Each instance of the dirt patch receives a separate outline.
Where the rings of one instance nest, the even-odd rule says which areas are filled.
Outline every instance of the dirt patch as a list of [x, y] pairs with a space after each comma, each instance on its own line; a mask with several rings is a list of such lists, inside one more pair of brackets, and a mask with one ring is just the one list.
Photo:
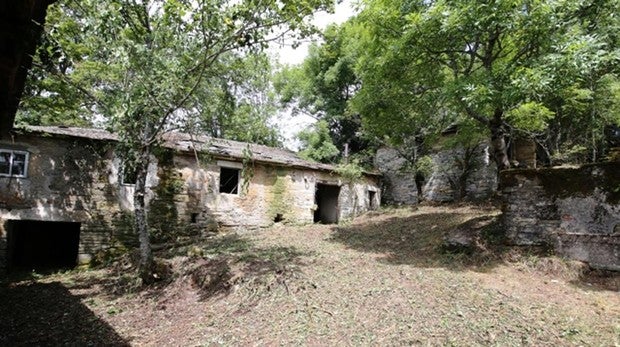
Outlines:
[[282, 226], [243, 236], [223, 236], [185, 247], [173, 248], [158, 253], [158, 259], [169, 268], [169, 280], [141, 290], [130, 286], [132, 274], [124, 269], [129, 263], [95, 271], [65, 273], [17, 282], [0, 287], [0, 299], [11, 304], [0, 307], [0, 344], [101, 344], [102, 338], [114, 345], [530, 345], [612, 345], [620, 343], [620, 299], [617, 274], [589, 271], [583, 264], [524, 250], [502, 250], [498, 252], [481, 241], [488, 253], [485, 257], [445, 251], [442, 246], [445, 236], [457, 229], [484, 234], [497, 212], [493, 209], [462, 206], [423, 206], [416, 210], [396, 209], [373, 213], [339, 226], [314, 225], [304, 227]]

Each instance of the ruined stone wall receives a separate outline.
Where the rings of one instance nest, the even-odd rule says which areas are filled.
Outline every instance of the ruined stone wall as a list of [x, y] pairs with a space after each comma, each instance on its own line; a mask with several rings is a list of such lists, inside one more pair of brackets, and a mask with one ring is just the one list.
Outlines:
[[[81, 223], [81, 232], [79, 248], [79, 261], [87, 262], [95, 252], [110, 245], [115, 234], [121, 235], [129, 233], [130, 226], [123, 222], [123, 206], [128, 206], [133, 203], [127, 199], [132, 196], [131, 188], [118, 185], [118, 168], [114, 161], [112, 146], [105, 142], [80, 139], [62, 139], [21, 135], [10, 143], [0, 143], [1, 148], [10, 148], [29, 152], [28, 174], [27, 178], [0, 177], [0, 225], [5, 229], [7, 220], [25, 220]], [[5, 245], [8, 230], [4, 230], [0, 238]], [[0, 253], [0, 259], [5, 259], [6, 254]], [[6, 249], [0, 251], [5, 253]]]
[[383, 174], [383, 198], [386, 203], [394, 205], [414, 205], [418, 203], [418, 192], [414, 174], [410, 171], [406, 169], [408, 165], [407, 161], [396, 149], [388, 147], [383, 147], [378, 149], [375, 158], [375, 165], [379, 171]]
[[[440, 149], [431, 155], [433, 163], [433, 171], [431, 175], [427, 180], [423, 189], [423, 193], [425, 200], [439, 202], [446, 202], [455, 200], [455, 189], [449, 180], [457, 180], [462, 169], [458, 160], [464, 157], [464, 148]], [[466, 199], [481, 199], [489, 197], [496, 191], [497, 183], [497, 169], [495, 163], [490, 159], [489, 152], [489, 145], [486, 143], [482, 143], [474, 149], [476, 152], [473, 164], [473, 170], [469, 176], [465, 184]]]
[[[400, 204], [413, 205], [418, 203], [418, 195], [414, 172], [407, 170], [408, 162], [394, 149], [385, 147], [378, 150], [375, 159], [376, 168], [383, 173], [383, 190], [385, 202], [391, 204]], [[460, 168], [457, 159], [463, 158], [463, 148], [445, 149], [436, 148], [431, 155], [433, 166], [431, 175], [426, 178], [422, 191], [423, 200], [438, 202], [447, 202], [455, 200], [455, 190], [449, 179], [454, 180], [458, 178]], [[495, 163], [489, 158], [489, 145], [485, 142], [476, 147], [475, 168], [467, 180], [465, 190], [467, 199], [481, 199], [489, 197], [496, 191], [497, 183], [497, 171]]]
[[[239, 230], [270, 226], [277, 220], [285, 223], [298, 224], [312, 223], [314, 216], [316, 183], [321, 183], [341, 186], [339, 201], [340, 210], [339, 215], [340, 219], [349, 218], [368, 210], [371, 206], [368, 191], [379, 191], [378, 180], [366, 177], [359, 182], [345, 183], [336, 175], [324, 172], [294, 168], [278, 167], [253, 163], [252, 174], [248, 176], [250, 183], [238, 194], [223, 194], [218, 192], [219, 188], [220, 161], [216, 160], [197, 165], [196, 157], [180, 154], [175, 156], [174, 166], [186, 185], [175, 197], [179, 218], [190, 221], [192, 214], [200, 228], [224, 227]], [[380, 204], [375, 200], [375, 207]], [[377, 192], [376, 199], [381, 198]]]
[[570, 258], [587, 262], [593, 267], [620, 270], [620, 163], [595, 164], [576, 168], [554, 168], [534, 170], [509, 170], [501, 172], [501, 189], [504, 202], [503, 209], [503, 221], [507, 237], [513, 244], [546, 246], [554, 249], [559, 254]]
[[[313, 223], [315, 191], [317, 182], [341, 186], [338, 212], [341, 219], [351, 217], [369, 209], [368, 190], [378, 191], [378, 179], [366, 177], [359, 182], [345, 184], [336, 174], [300, 168], [289, 168], [258, 164], [252, 164], [252, 174], [245, 176], [251, 181], [246, 185], [241, 178], [239, 194], [219, 193], [220, 165], [243, 166], [239, 162], [210, 159], [200, 163], [193, 154], [175, 152], [169, 149], [156, 150], [147, 178], [147, 200], [149, 211], [149, 223], [154, 242], [170, 241], [182, 236], [190, 236], [221, 229], [249, 230], [272, 225], [276, 221], [297, 224]], [[79, 250], [79, 262], [88, 263], [98, 251], [109, 248], [137, 245], [137, 236], [133, 230], [133, 185], [120, 184], [120, 160], [114, 156], [114, 143], [79, 138], [20, 135], [10, 143], [0, 143], [0, 147], [29, 152], [28, 174], [26, 178], [0, 177], [0, 268], [4, 264], [7, 254], [7, 220], [24, 220], [81, 223]], [[377, 192], [375, 206], [380, 196]]]

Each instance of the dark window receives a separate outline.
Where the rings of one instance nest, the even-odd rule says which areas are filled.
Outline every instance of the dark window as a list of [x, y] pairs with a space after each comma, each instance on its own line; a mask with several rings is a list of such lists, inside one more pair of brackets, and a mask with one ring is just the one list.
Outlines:
[[28, 152], [8, 150], [0, 150], [0, 176], [27, 177]]
[[136, 184], [137, 180], [137, 170], [130, 165], [126, 163], [124, 163], [122, 168], [121, 179], [121, 183], [124, 184], [128, 185], [132, 185]]
[[220, 170], [220, 179], [219, 192], [221, 193], [234, 194], [238, 194], [239, 188], [238, 190], [239, 183], [240, 169], [221, 167]]

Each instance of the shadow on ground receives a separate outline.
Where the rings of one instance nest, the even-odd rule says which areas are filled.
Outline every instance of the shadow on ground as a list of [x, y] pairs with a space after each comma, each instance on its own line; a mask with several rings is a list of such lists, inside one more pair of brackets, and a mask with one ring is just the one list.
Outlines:
[[216, 295], [226, 295], [233, 289], [242, 288], [253, 291], [270, 291], [280, 287], [290, 290], [288, 286], [289, 280], [300, 277], [302, 273], [302, 267], [306, 265], [302, 258], [311, 254], [301, 252], [294, 247], [277, 246], [265, 248], [255, 246], [248, 240], [237, 235], [228, 235], [208, 241], [200, 246], [200, 256], [188, 260], [185, 267], [191, 278], [193, 285], [198, 287], [202, 301]]
[[[229, 294], [232, 289], [243, 287], [272, 287], [280, 285], [286, 286], [288, 279], [299, 276], [304, 263], [302, 257], [311, 255], [300, 251], [294, 247], [258, 247], [250, 240], [236, 234], [228, 234], [200, 240], [181, 246], [174, 246], [155, 252], [157, 281], [149, 285], [143, 286], [137, 276], [137, 268], [139, 261], [138, 250], [132, 251], [115, 259], [100, 270], [69, 274], [72, 282], [66, 285], [68, 289], [93, 289], [112, 299], [131, 293], [139, 293], [149, 298], [157, 298], [163, 295], [169, 288], [187, 285], [197, 290], [202, 300], [215, 296], [223, 296]], [[15, 282], [26, 280], [34, 281], [38, 278], [26, 273], [20, 276], [14, 275], [9, 281]]]
[[119, 335], [105, 322], [100, 319], [84, 305], [80, 301], [80, 297], [72, 295], [66, 287], [59, 282], [45, 283], [20, 282], [22, 283], [0, 286], [0, 341], [0, 345], [5, 346], [35, 345], [39, 346], [70, 345], [74, 346], [103, 345], [128, 346], [131, 345]]
[[[566, 261], [549, 256], [548, 250], [541, 247], [513, 247], [505, 246], [505, 241], [498, 215], [493, 214], [472, 216], [466, 213], [446, 212], [436, 212], [402, 216], [394, 216], [386, 218], [371, 218], [364, 222], [348, 226], [337, 226], [332, 229], [331, 242], [338, 242], [358, 251], [379, 254], [379, 261], [394, 265], [405, 264], [421, 267], [442, 267], [454, 271], [471, 270], [485, 272], [500, 264], [508, 262], [519, 262], [533, 270], [553, 276], [565, 277], [571, 284], [589, 290], [607, 290], [616, 291], [620, 290], [620, 274], [610, 271], [592, 270], [585, 263]], [[445, 241], [448, 236], [467, 239], [468, 246], [455, 249], [447, 246]], [[527, 264], [533, 260], [536, 264]]]
[[[494, 241], [493, 234], [497, 228], [497, 217], [483, 216], [468, 220], [467, 214], [457, 213], [437, 212], [439, 213], [426, 213], [403, 217], [396, 216], [378, 220], [370, 220], [362, 224], [334, 228], [330, 241], [343, 243], [348, 247], [359, 251], [383, 254], [380, 261], [392, 264], [408, 264], [423, 267], [445, 267], [458, 270], [471, 267], [490, 266], [497, 262], [499, 254], [502, 250]], [[443, 247], [444, 236], [460, 228], [472, 233], [471, 237], [476, 249], [462, 252], [451, 252]], [[484, 227], [476, 229], [474, 224], [486, 221]]]

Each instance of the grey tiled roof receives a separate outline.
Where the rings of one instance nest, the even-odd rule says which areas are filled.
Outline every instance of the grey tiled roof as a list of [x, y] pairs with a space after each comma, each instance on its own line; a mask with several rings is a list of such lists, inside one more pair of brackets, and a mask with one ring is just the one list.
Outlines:
[[[248, 143], [177, 132], [168, 132], [163, 137], [163, 147], [185, 152], [199, 151], [208, 153], [215, 157], [222, 159], [241, 160], [245, 157], [244, 150], [249, 149], [254, 161], [278, 165], [326, 171], [334, 171], [336, 166], [313, 162], [303, 159], [296, 153], [289, 150]], [[57, 126], [28, 126], [22, 129], [29, 132], [68, 136], [98, 140], [118, 141], [118, 136], [103, 129]], [[369, 172], [365, 174], [377, 175]]]

